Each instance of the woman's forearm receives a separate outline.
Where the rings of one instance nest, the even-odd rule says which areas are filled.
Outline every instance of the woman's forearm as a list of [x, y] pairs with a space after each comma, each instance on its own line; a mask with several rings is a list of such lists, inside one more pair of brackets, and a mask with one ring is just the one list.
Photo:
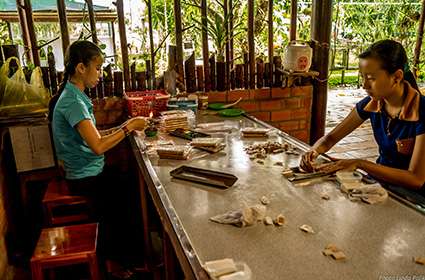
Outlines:
[[391, 184], [402, 186], [410, 189], [417, 190], [421, 188], [424, 183], [423, 179], [416, 175], [412, 172], [408, 170], [404, 170], [390, 167], [374, 163], [370, 161], [364, 160], [359, 160], [357, 167], [358, 168], [365, 171], [377, 179], [382, 180]]

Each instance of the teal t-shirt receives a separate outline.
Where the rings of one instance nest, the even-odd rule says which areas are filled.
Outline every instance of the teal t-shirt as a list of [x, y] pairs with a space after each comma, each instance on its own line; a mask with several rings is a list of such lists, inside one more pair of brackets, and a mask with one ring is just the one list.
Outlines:
[[90, 148], [80, 135], [76, 127], [79, 122], [86, 119], [90, 120], [96, 124], [93, 112], [93, 106], [91, 100], [82, 92], [76, 87], [72, 83], [68, 82], [64, 90], [58, 100], [53, 112], [52, 129], [57, 158], [64, 162], [65, 171], [67, 179], [79, 179], [97, 175], [102, 172], [104, 164], [104, 156], [95, 154]]

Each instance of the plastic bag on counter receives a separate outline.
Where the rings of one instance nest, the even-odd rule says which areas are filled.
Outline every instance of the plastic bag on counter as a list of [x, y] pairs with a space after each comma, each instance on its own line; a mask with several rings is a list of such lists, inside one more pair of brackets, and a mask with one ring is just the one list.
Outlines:
[[[9, 116], [26, 115], [36, 113], [47, 112], [48, 104], [50, 97], [49, 91], [44, 87], [41, 69], [37, 66], [32, 72], [30, 84], [26, 81], [25, 74], [17, 58], [15, 57], [10, 57], [0, 69], [0, 89], [2, 92], [0, 103], [0, 116]], [[18, 67], [17, 71], [10, 77], [9, 76], [11, 61], [15, 61]]]

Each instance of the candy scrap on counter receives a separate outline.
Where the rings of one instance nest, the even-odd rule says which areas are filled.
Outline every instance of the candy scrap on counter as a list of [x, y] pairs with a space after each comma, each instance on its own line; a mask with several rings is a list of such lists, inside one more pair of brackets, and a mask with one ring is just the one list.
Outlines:
[[346, 259], [346, 255], [337, 247], [333, 244], [328, 244], [322, 252], [324, 256], [331, 256], [333, 259], [338, 260], [344, 260]]
[[233, 260], [233, 259], [229, 258], [225, 258], [225, 259], [218, 260], [205, 262], [204, 266], [202, 267], [206, 270], [210, 277], [214, 278], [222, 276], [226, 274], [233, 273], [237, 271], [237, 269], [236, 265]]
[[273, 224], [273, 220], [270, 216], [266, 216], [263, 221], [265, 225], [271, 225]]
[[425, 257], [414, 257], [413, 259], [415, 263], [422, 265], [425, 265]]
[[330, 198], [330, 196], [328, 194], [324, 193], [322, 194], [321, 195], [321, 199], [325, 200], [329, 200]]
[[313, 233], [311, 234], [315, 233], [312, 227], [308, 225], [304, 224], [305, 225], [301, 225], [299, 228], [301, 228], [299, 229], [307, 233]]
[[262, 196], [260, 200], [260, 201], [263, 205], [267, 205], [271, 202], [270, 201], [266, 196]]
[[281, 214], [280, 214], [275, 218], [274, 223], [277, 226], [283, 226], [285, 223], [285, 217]]

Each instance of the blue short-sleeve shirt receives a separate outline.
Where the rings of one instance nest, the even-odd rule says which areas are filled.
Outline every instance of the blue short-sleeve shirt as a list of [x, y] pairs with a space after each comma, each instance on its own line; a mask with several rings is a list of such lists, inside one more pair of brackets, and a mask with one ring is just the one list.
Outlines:
[[383, 106], [385, 104], [380, 100], [374, 100], [370, 97], [366, 97], [356, 104], [356, 111], [363, 120], [370, 119], [374, 134], [375, 139], [379, 147], [379, 155], [377, 163], [396, 168], [408, 170], [413, 151], [416, 136], [425, 133], [425, 97], [411, 87], [409, 83], [405, 82], [405, 90], [406, 94], [402, 108], [398, 117], [393, 119], [387, 114]]
[[80, 90], [68, 81], [65, 87], [54, 108], [52, 124], [53, 137], [56, 151], [57, 158], [64, 162], [65, 171], [67, 179], [79, 179], [87, 177], [95, 176], [102, 172], [104, 164], [104, 156], [95, 154], [90, 148], [80, 135], [76, 127], [79, 122], [86, 119], [91, 121], [96, 124], [93, 112], [93, 106], [91, 100]]

